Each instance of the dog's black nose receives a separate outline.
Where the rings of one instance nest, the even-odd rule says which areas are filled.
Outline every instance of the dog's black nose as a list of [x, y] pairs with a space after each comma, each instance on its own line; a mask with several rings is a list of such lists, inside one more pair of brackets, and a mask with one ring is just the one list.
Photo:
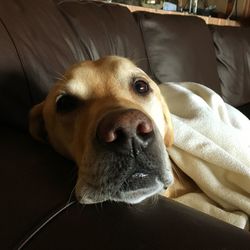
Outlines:
[[129, 109], [127, 110], [121, 110], [112, 112], [106, 115], [99, 123], [97, 130], [97, 137], [100, 142], [111, 148], [116, 151], [127, 153], [131, 152], [132, 149], [135, 154], [137, 154], [144, 148], [146, 148], [154, 136], [153, 125], [151, 119], [142, 112], [138, 110], [134, 109]]

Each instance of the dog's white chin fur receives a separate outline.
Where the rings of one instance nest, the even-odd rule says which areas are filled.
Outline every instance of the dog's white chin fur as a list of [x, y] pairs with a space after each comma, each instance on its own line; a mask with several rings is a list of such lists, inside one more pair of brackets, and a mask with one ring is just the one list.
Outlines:
[[117, 201], [123, 202], [131, 204], [136, 204], [141, 202], [147, 198], [162, 191], [164, 187], [163, 183], [158, 180], [156, 180], [156, 184], [152, 187], [144, 188], [136, 190], [130, 191], [125, 192], [121, 193], [121, 195], [120, 199], [114, 200]]
[[93, 198], [88, 197], [85, 195], [80, 198], [79, 202], [82, 204], [92, 204], [99, 203], [110, 200], [111, 201], [122, 202], [130, 204], [136, 204], [141, 202], [147, 198], [161, 192], [164, 188], [164, 184], [157, 179], [156, 178], [155, 185], [153, 186], [139, 189], [131, 191], [121, 192], [119, 198], [108, 197], [95, 195], [92, 195]]

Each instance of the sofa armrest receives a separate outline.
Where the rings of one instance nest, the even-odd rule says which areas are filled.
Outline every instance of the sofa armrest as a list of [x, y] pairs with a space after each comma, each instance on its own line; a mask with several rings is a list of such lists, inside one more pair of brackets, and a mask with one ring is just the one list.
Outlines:
[[140, 205], [132, 206], [121, 203], [105, 203], [98, 205], [91, 205], [85, 206], [75, 203], [55, 215], [59, 210], [68, 203], [69, 198], [75, 184], [75, 176], [76, 170], [73, 164], [59, 156], [48, 146], [38, 144], [28, 135], [9, 128], [0, 127], [0, 142], [1, 156], [0, 160], [1, 172], [1, 186], [0, 190], [3, 206], [1, 206], [0, 220], [1, 242], [2, 249], [9, 249], [18, 248], [38, 227], [51, 218], [49, 222], [36, 233], [27, 243], [23, 249], [131, 249], [223, 249], [248, 249], [250, 244], [250, 234], [244, 231], [180, 204], [160, 196], [156, 199], [150, 199]]

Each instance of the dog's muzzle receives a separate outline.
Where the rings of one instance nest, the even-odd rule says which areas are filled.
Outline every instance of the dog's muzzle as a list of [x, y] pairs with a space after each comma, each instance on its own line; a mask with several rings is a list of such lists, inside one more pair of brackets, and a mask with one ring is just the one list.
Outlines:
[[98, 190], [89, 192], [95, 194], [93, 199], [88, 195], [84, 194], [81, 198], [81, 203], [92, 203], [107, 200], [123, 201], [129, 203], [137, 203], [169, 186], [172, 182], [172, 174], [168, 157], [163, 140], [151, 119], [142, 112], [135, 109], [128, 109], [124, 110], [116, 110], [105, 115], [100, 121], [97, 127], [96, 134], [96, 151], [102, 155], [99, 159], [104, 159], [103, 162], [98, 162], [98, 168], [103, 168], [96, 171], [100, 174], [98, 183], [100, 194], [98, 195]]

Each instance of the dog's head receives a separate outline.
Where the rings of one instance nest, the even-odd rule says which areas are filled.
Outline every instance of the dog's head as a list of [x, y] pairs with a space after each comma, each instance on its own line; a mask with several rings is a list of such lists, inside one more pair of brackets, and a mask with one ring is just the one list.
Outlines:
[[47, 141], [61, 154], [75, 161], [78, 167], [78, 178], [76, 186], [76, 196], [81, 203], [95, 203], [107, 200], [121, 201], [129, 203], [137, 203], [169, 186], [173, 179], [169, 159], [165, 146], [171, 146], [173, 139], [173, 132], [168, 109], [160, 93], [158, 86], [140, 69], [127, 59], [114, 56], [110, 56], [96, 61], [86, 61], [73, 67], [64, 75], [63, 79], [56, 83], [49, 93], [45, 101], [33, 107], [30, 114], [30, 131], [33, 137], [41, 141]]

